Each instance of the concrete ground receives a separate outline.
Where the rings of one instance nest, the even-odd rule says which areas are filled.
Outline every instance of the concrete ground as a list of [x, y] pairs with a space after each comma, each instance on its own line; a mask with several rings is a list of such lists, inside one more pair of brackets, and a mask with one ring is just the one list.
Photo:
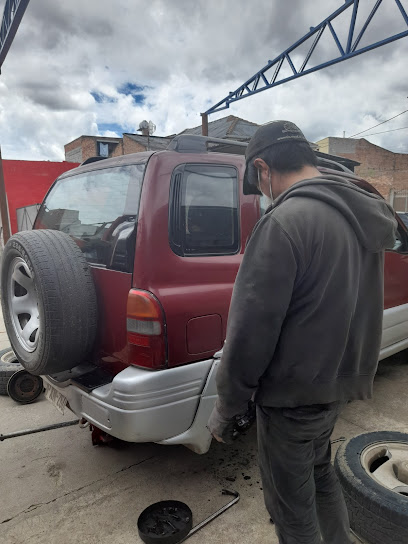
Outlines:
[[[186, 502], [192, 510], [194, 526], [232, 499], [221, 494], [223, 488], [233, 489], [241, 493], [241, 501], [188, 540], [192, 544], [232, 544], [277, 544], [277, 539], [264, 507], [262, 489], [256, 459], [256, 429], [230, 447], [215, 442], [207, 455], [199, 456], [182, 447], [168, 447], [151, 444], [132, 444], [120, 449], [92, 446], [89, 430], [72, 426], [46, 432], [0, 441], [0, 476], [1, 486], [0, 517], [0, 544], [11, 544], [56, 544], [132, 544], [141, 542], [137, 530], [137, 519], [142, 510], [152, 503], [163, 499], [174, 499]], [[375, 397], [372, 401], [352, 403], [346, 408], [335, 429], [333, 438], [350, 437], [367, 431], [384, 430], [408, 431], [408, 406], [405, 400], [408, 381], [408, 355], [404, 354], [381, 363], [375, 383]], [[0, 397], [0, 434], [76, 419], [70, 412], [63, 416], [42, 396], [32, 405], [19, 405], [7, 396]], [[0, 348], [8, 346], [3, 324], [0, 319]]]

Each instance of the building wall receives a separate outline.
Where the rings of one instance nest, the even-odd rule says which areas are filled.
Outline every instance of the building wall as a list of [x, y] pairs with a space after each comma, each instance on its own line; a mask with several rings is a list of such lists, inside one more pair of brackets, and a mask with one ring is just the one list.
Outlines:
[[330, 137], [317, 142], [320, 151], [349, 158], [354, 160], [360, 162], [360, 166], [356, 167], [355, 173], [368, 181], [389, 201], [394, 191], [408, 190], [408, 154], [395, 153], [373, 144], [364, 139], [336, 138]]
[[120, 139], [120, 141], [116, 147], [115, 148], [111, 156], [114, 157], [122, 156], [124, 154], [124, 150], [123, 139]]
[[65, 158], [67, 162], [81, 163], [82, 161], [82, 147], [78, 147], [69, 151], [65, 151]]
[[69, 143], [64, 146], [65, 154], [65, 160], [68, 162], [72, 162], [81, 163], [83, 159], [82, 158], [82, 137], [80, 137], [75, 140]]
[[146, 151], [146, 147], [137, 142], [125, 134], [123, 136], [123, 154], [128, 154]]
[[82, 161], [84, 161], [89, 158], [92, 157], [97, 156], [97, 146], [96, 139], [95, 137], [83, 136], [82, 139]]
[[94, 136], [82, 136], [64, 146], [65, 152], [65, 161], [72, 162], [81, 163], [91, 157], [99, 156], [98, 147], [98, 142], [110, 143], [114, 142], [117, 144], [109, 156], [114, 157], [123, 155], [123, 143], [121, 138], [110, 138]]
[[46, 193], [56, 178], [64, 172], [77, 166], [75, 163], [67, 162], [32, 161], [10, 160], [3, 160], [3, 167], [6, 191], [8, 201], [11, 231], [13, 233], [17, 232], [17, 220], [16, 209], [23, 207], [41, 203]]

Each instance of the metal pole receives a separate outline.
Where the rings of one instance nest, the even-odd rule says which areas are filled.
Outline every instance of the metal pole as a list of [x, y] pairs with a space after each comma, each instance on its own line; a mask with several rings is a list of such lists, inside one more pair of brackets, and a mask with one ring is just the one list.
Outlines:
[[2, 160], [1, 151], [1, 146], [0, 149], [0, 211], [1, 219], [3, 230], [3, 240], [5, 245], [10, 237], [10, 230], [8, 209], [7, 200], [4, 177]]
[[222, 495], [229, 495], [234, 497], [234, 499], [194, 527], [191, 530], [185, 538], [180, 541], [180, 544], [186, 540], [198, 531], [231, 507], [235, 504], [240, 500], [240, 496], [238, 492], [226, 490], [222, 490]]
[[207, 136], [208, 136], [208, 114], [204, 113], [201, 114], [202, 118], [202, 135]]
[[7, 434], [0, 434], [0, 442], [8, 439], [36, 433], [57, 429], [70, 426], [78, 425], [79, 420], [72, 420], [72, 421], [53, 424], [41, 427], [14, 432]]

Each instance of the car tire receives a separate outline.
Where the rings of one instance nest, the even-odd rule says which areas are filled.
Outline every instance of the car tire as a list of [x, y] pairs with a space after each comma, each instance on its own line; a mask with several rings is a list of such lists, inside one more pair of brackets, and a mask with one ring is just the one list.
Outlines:
[[18, 361], [11, 347], [0, 350], [0, 395], [8, 395], [7, 387], [10, 377], [18, 371], [23, 369], [23, 368]]
[[65, 233], [49, 230], [34, 230], [18, 233], [11, 237], [5, 246], [2, 260], [1, 291], [3, 316], [10, 343], [21, 365], [30, 373], [36, 375], [57, 373], [70, 369], [79, 364], [86, 358], [93, 346], [97, 327], [97, 303], [95, 289], [90, 269], [81, 251], [72, 238]]
[[[372, 544], [403, 544], [408, 542], [408, 495], [408, 484], [401, 483], [401, 491], [397, 492], [385, 487], [375, 479], [375, 472], [385, 463], [391, 463], [393, 447], [398, 444], [408, 452], [408, 434], [397, 432], [384, 431], [363, 434], [353, 438], [342, 444], [337, 452], [335, 460], [335, 470], [342, 486], [349, 514], [351, 527], [357, 534]], [[372, 461], [367, 461], [368, 455], [372, 455]]]

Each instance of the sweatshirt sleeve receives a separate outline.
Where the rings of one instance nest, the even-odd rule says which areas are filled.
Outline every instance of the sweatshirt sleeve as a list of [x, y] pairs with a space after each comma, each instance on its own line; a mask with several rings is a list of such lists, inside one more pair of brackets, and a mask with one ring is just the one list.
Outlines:
[[289, 306], [300, 263], [297, 249], [287, 234], [271, 214], [267, 214], [260, 221], [256, 227], [247, 246], [235, 283], [229, 314], [226, 342], [217, 375], [218, 400], [217, 405], [218, 411], [226, 418], [231, 418], [246, 411], [249, 402], [258, 385], [260, 379], [270, 364], [279, 339], [281, 328]]

